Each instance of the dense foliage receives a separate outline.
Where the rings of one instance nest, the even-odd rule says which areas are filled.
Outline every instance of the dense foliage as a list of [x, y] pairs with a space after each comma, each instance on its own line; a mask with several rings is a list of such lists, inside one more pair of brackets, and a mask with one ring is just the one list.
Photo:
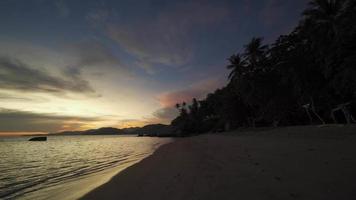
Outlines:
[[[230, 64], [226, 67], [230, 70], [228, 85], [209, 94], [204, 100], [199, 101], [195, 99], [190, 103], [176, 104], [181, 114], [171, 123], [183, 135], [224, 130], [240, 127], [271, 126], [278, 126], [323, 123], [344, 122], [351, 122], [355, 117], [356, 74], [356, 0], [313, 0], [308, 5], [299, 24], [290, 34], [280, 36], [272, 45], [263, 45], [263, 38], [253, 38], [244, 48], [244, 52], [232, 55], [228, 60]], [[344, 120], [337, 115], [339, 110]]]

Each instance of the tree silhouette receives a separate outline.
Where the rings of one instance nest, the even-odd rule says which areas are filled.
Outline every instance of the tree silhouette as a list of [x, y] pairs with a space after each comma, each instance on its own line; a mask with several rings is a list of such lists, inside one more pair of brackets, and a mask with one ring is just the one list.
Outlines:
[[180, 111], [180, 115], [172, 121], [172, 125], [184, 135], [223, 130], [230, 128], [262, 126], [278, 126], [308, 124], [313, 123], [332, 123], [340, 121], [336, 119], [335, 113], [341, 110], [345, 117], [345, 122], [350, 123], [354, 121], [356, 114], [356, 25], [356, 0], [311, 0], [298, 26], [289, 34], [280, 36], [275, 42], [269, 45], [263, 44], [263, 39], [254, 37], [244, 47], [242, 53], [233, 54], [228, 60], [227, 68], [229, 72], [227, 85], [207, 95], [205, 99], [198, 100], [194, 98], [188, 106], [185, 102], [176, 106]]
[[230, 74], [228, 75], [228, 79], [231, 81], [233, 81], [237, 79], [238, 77], [239, 76], [244, 74], [245, 72], [244, 71], [246, 67], [246, 63], [242, 58], [240, 54], [234, 54], [228, 59], [230, 63], [227, 67], [227, 69], [231, 70]]

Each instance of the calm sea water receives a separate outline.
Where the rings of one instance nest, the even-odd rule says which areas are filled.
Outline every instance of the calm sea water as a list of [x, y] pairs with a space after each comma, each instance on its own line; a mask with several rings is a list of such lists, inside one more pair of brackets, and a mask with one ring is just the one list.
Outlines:
[[75, 199], [101, 184], [107, 181], [115, 174], [124, 168], [137, 162], [143, 158], [149, 155], [159, 146], [170, 141], [170, 139], [133, 137], [127, 136], [50, 136], [46, 142], [31, 142], [27, 141], [29, 137], [4, 138], [0, 138], [0, 199]]

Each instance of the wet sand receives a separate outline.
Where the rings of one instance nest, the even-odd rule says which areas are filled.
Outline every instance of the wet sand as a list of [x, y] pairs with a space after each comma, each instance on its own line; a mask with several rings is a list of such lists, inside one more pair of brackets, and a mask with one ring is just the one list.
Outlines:
[[179, 199], [185, 200], [196, 199], [254, 199], [258, 200], [269, 199], [348, 199], [356, 199], [356, 126], [332, 126], [314, 127], [294, 127], [271, 129], [242, 130], [221, 134], [210, 134], [187, 138], [180, 138], [169, 144], [160, 147], [153, 155], [130, 167], [115, 176], [107, 183], [99, 187], [83, 197], [83, 199], [123, 199], [127, 200], [136, 199], [154, 200]]

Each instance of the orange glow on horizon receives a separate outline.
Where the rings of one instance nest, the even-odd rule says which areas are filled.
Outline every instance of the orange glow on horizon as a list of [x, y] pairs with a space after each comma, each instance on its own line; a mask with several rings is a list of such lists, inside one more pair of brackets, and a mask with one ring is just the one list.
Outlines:
[[0, 132], [0, 137], [3, 136], [24, 136], [29, 135], [27, 136], [34, 135], [43, 135], [48, 133], [44, 132]]

